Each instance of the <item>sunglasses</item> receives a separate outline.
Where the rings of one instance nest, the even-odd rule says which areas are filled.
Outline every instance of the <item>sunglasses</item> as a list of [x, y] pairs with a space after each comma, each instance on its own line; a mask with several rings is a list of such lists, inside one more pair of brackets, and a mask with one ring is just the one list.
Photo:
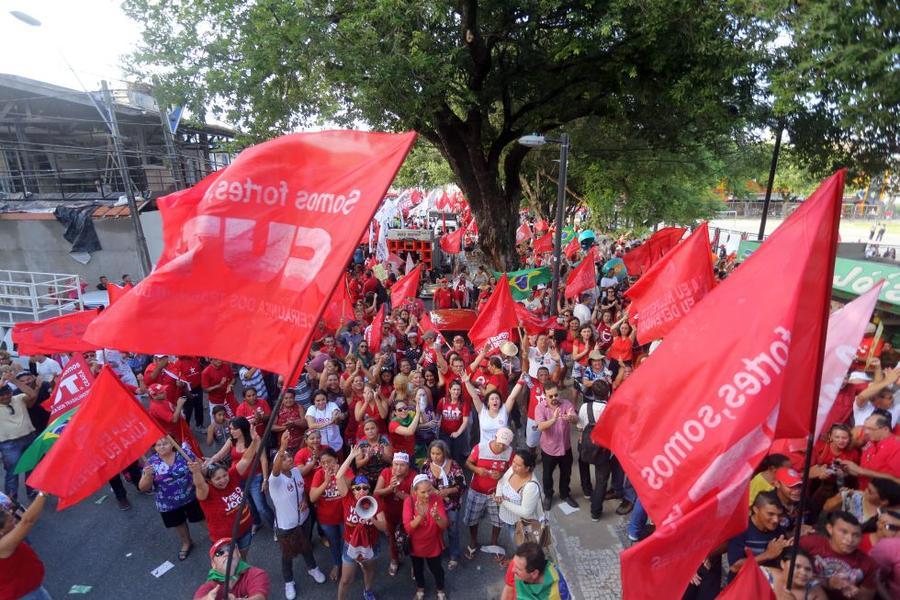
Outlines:
[[360, 485], [356, 486], [353, 486], [352, 489], [354, 491], [367, 491], [371, 488], [370, 487], [366, 485]]
[[395, 409], [393, 409], [397, 412], [406, 411], [408, 410], [407, 407], [403, 406], [405, 407], [395, 407]]
[[558, 394], [554, 394], [552, 395], [548, 394], [547, 397], [549, 399], [555, 399], [559, 397]]

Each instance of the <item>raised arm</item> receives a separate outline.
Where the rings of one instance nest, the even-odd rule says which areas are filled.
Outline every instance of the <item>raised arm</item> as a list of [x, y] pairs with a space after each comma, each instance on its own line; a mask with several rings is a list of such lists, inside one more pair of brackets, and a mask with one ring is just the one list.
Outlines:
[[342, 464], [335, 475], [336, 481], [337, 489], [341, 497], [346, 496], [349, 492], [349, 488], [345, 476], [351, 464], [357, 457], [360, 454], [358, 446], [353, 446], [347, 457]]
[[17, 547], [26, 537], [36, 523], [46, 503], [46, 495], [40, 492], [24, 513], [21, 519], [10, 532], [0, 538], [0, 558], [4, 559], [8, 558], [13, 554]]

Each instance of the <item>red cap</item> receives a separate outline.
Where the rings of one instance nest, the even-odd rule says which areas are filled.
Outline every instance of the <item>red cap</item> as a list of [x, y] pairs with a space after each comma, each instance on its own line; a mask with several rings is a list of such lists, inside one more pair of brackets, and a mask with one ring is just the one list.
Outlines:
[[790, 468], [779, 468], [776, 472], [776, 480], [788, 487], [794, 487], [802, 483], [802, 478], [798, 472]]
[[218, 540], [213, 544], [209, 551], [209, 556], [212, 560], [217, 550], [223, 546], [232, 544], [232, 538], [226, 537]]
[[163, 394], [166, 392], [165, 387], [161, 384], [155, 383], [148, 386], [148, 391], [151, 396], [155, 396]]

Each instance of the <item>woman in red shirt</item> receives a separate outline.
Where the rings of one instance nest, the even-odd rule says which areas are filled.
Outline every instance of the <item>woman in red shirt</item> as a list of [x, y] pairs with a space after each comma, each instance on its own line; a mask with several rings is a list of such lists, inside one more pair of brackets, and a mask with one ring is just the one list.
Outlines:
[[437, 410], [441, 417], [440, 430], [440, 438], [450, 447], [450, 457], [459, 464], [463, 464], [471, 449], [467, 432], [469, 424], [471, 408], [469, 403], [465, 402], [462, 396], [462, 383], [458, 380], [453, 380], [449, 385], [447, 395], [439, 400]]
[[[571, 351], [573, 363], [573, 377], [580, 378], [584, 368], [588, 366], [588, 358], [591, 351], [595, 349], [599, 351], [599, 347], [595, 339], [593, 328], [589, 325], [584, 325], [579, 328], [577, 338], [571, 343]], [[577, 318], [572, 320], [577, 323]]]
[[29, 532], [36, 523], [45, 505], [47, 496], [44, 492], [39, 492], [35, 499], [24, 513], [22, 518], [17, 524], [12, 514], [0, 509], [0, 571], [3, 575], [0, 579], [0, 598], [51, 598], [42, 585], [45, 572], [44, 564], [25, 540]]
[[[358, 424], [364, 423], [368, 419], [372, 420], [377, 424], [379, 434], [387, 434], [387, 417], [389, 413], [388, 403], [380, 397], [375, 386], [371, 384], [367, 384], [363, 389], [362, 396], [352, 407], [355, 418]], [[359, 440], [363, 439], [366, 435], [361, 425], [357, 425], [356, 438]]]
[[634, 354], [633, 349], [635, 342], [636, 332], [627, 320], [627, 315], [611, 328], [614, 334], [613, 340], [611, 345], [607, 352], [607, 357], [612, 360], [625, 362], [633, 360]]
[[410, 537], [410, 552], [417, 589], [415, 599], [424, 600], [425, 591], [424, 566], [426, 562], [435, 580], [438, 600], [446, 600], [444, 589], [444, 574], [440, 557], [443, 550], [443, 531], [448, 527], [449, 521], [440, 495], [436, 493], [428, 476], [421, 473], [414, 478], [411, 495], [405, 499], [403, 507], [403, 524]]
[[342, 509], [342, 495], [338, 486], [338, 480], [343, 480], [345, 485], [347, 480], [352, 480], [353, 475], [349, 468], [349, 458], [339, 467], [336, 454], [330, 447], [321, 447], [319, 458], [320, 467], [314, 474], [309, 491], [310, 500], [315, 507], [315, 516], [326, 535], [334, 565], [329, 576], [332, 581], [337, 581], [340, 573], [341, 563], [343, 526]]

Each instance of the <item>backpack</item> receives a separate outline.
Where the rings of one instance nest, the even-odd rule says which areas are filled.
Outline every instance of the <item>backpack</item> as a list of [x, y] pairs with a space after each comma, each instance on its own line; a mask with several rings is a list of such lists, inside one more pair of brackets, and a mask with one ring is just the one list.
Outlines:
[[591, 437], [592, 432], [596, 424], [593, 413], [593, 401], [587, 401], [588, 406], [586, 410], [588, 419], [588, 424], [581, 433], [579, 444], [579, 461], [584, 463], [593, 464], [599, 464], [609, 459], [611, 453], [609, 450], [594, 443]]

